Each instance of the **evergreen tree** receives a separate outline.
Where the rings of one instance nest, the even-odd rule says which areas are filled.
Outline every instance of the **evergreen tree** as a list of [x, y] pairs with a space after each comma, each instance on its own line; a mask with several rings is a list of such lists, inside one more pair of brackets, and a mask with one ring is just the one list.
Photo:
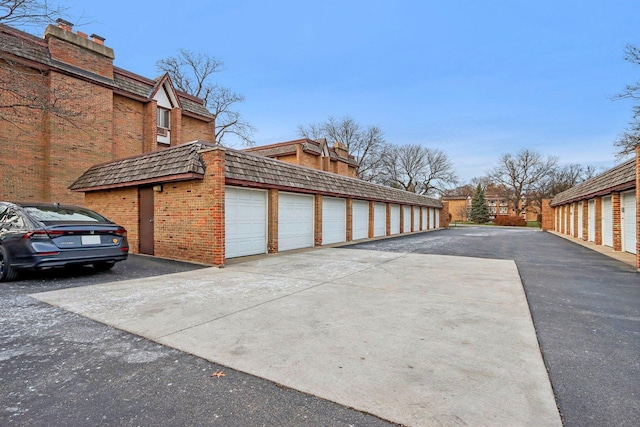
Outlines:
[[486, 201], [485, 194], [484, 190], [479, 183], [474, 194], [472, 201], [471, 209], [469, 217], [470, 220], [476, 223], [484, 223], [488, 222], [489, 218], [488, 210], [486, 205]]

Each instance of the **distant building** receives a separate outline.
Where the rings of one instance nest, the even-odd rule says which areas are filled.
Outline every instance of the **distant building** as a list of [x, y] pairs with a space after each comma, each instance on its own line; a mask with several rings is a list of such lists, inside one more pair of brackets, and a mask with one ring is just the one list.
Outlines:
[[296, 140], [261, 146], [249, 148], [242, 151], [275, 159], [290, 163], [308, 167], [350, 177], [356, 177], [358, 164], [354, 157], [348, 153], [347, 149], [343, 143], [335, 142], [332, 147], [323, 139], [318, 141], [304, 138]]
[[[468, 218], [472, 203], [472, 194], [467, 195], [443, 196], [441, 200], [448, 203], [448, 209], [451, 216], [451, 221], [468, 221]], [[512, 203], [505, 196], [493, 193], [485, 194], [486, 205], [489, 215], [489, 220], [492, 221], [498, 216], [516, 216], [515, 210]], [[529, 205], [521, 213], [522, 218], [528, 221], [536, 221], [540, 210], [537, 206]]]

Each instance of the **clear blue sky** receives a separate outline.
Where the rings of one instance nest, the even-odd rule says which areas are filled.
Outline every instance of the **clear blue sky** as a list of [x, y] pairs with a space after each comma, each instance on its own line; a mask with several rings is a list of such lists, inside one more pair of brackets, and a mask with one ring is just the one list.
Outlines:
[[350, 115], [361, 124], [381, 126], [388, 141], [396, 144], [417, 143], [440, 149], [449, 155], [463, 181], [483, 174], [502, 154], [528, 147], [559, 158], [562, 163], [592, 164], [609, 168], [616, 163], [613, 141], [630, 120], [632, 102], [610, 100], [628, 84], [640, 80], [640, 68], [622, 60], [625, 44], [640, 44], [640, 0], [542, 0], [527, 2], [509, 0], [411, 1], [348, 0], [294, 1], [279, 0], [101, 1], [69, 0], [71, 21], [86, 24], [75, 28], [107, 38], [105, 44], [115, 50], [116, 65], [148, 77], [156, 77], [155, 60], [175, 54], [180, 48], [209, 53], [224, 61], [227, 70], [217, 75], [220, 82], [247, 97], [239, 110], [257, 129], [255, 139], [258, 146], [297, 138], [296, 126], [325, 120], [329, 116]]

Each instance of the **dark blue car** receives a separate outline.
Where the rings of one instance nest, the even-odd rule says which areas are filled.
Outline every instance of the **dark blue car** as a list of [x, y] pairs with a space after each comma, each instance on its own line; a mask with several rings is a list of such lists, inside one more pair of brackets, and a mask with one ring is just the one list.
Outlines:
[[125, 229], [95, 212], [85, 208], [67, 205], [39, 203], [18, 203], [0, 202], [0, 282], [14, 280], [17, 276], [20, 270], [46, 268], [73, 265], [91, 265], [98, 270], [107, 270], [113, 267], [115, 263], [126, 259], [128, 255], [128, 243]]

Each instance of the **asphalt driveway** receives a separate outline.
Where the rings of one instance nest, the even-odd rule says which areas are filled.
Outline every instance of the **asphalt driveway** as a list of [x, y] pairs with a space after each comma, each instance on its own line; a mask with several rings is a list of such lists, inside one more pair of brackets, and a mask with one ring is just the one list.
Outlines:
[[349, 247], [369, 250], [454, 255], [468, 257], [515, 260], [525, 289], [540, 344], [565, 426], [637, 426], [640, 419], [640, 275], [633, 267], [551, 234], [529, 229], [474, 227], [464, 228], [460, 227], [430, 233], [369, 242]]

